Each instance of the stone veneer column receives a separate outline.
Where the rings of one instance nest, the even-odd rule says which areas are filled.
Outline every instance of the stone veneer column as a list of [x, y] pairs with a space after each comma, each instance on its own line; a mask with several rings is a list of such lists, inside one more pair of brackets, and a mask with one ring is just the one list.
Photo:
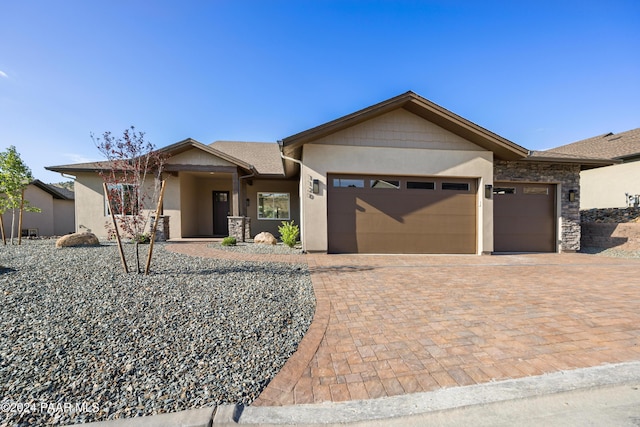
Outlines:
[[251, 218], [249, 217], [244, 217], [244, 240], [242, 241], [247, 241], [252, 238], [251, 237]]
[[[573, 252], [580, 249], [580, 238], [581, 234], [580, 219], [579, 177], [580, 171], [580, 164], [569, 164], [526, 161], [528, 162], [514, 162], [494, 160], [494, 181], [500, 181], [552, 183], [560, 183], [560, 196], [561, 204], [560, 208], [561, 226], [560, 246], [562, 251]], [[569, 201], [569, 190], [576, 191], [574, 202]]]
[[[169, 216], [165, 216], [161, 215], [158, 220], [158, 224], [156, 230], [155, 241], [160, 242], [166, 241], [170, 239], [169, 230]], [[152, 228], [155, 220], [155, 216], [151, 215], [150, 218], [150, 229]]]
[[244, 217], [240, 216], [228, 216], [228, 231], [230, 237], [235, 237], [238, 242], [244, 241]]

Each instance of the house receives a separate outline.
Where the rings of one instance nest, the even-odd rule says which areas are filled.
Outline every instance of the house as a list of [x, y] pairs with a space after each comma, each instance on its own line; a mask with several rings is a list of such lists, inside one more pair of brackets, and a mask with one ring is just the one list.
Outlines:
[[581, 171], [581, 198], [580, 209], [605, 208], [620, 208], [640, 205], [640, 127], [629, 131], [618, 133], [608, 133], [569, 144], [549, 150], [551, 152], [568, 155], [601, 157], [615, 160], [615, 164], [605, 167]]
[[[21, 231], [23, 236], [57, 236], [75, 232], [75, 222], [74, 193], [64, 188], [47, 184], [39, 180], [33, 180], [25, 190], [25, 198], [31, 206], [39, 208], [41, 212], [23, 212], [22, 227]], [[10, 209], [2, 215], [6, 235], [11, 236], [12, 213]], [[17, 209], [14, 226], [14, 236], [18, 236], [17, 229], [19, 225], [18, 216]]]
[[[579, 208], [579, 175], [581, 170], [613, 164], [610, 160], [554, 153], [532, 152], [455, 114], [411, 91], [273, 143], [220, 141], [206, 145], [190, 138], [160, 149], [170, 157], [165, 170], [166, 186], [162, 215], [169, 220], [170, 238], [234, 235], [242, 239], [266, 230], [278, 236], [277, 228], [283, 220], [292, 220], [301, 225], [301, 238], [304, 250], [335, 253], [452, 253], [478, 254], [507, 251], [555, 252], [578, 250], [580, 241]], [[105, 167], [105, 162], [51, 166], [46, 169], [76, 176], [77, 228], [90, 230], [103, 237], [107, 214], [99, 170]]]

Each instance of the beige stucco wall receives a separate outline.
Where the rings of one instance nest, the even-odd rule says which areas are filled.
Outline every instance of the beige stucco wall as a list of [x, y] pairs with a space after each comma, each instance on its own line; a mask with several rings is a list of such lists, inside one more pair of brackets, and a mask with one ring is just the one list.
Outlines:
[[213, 156], [213, 155], [199, 149], [193, 148], [182, 153], [171, 156], [167, 161], [167, 164], [192, 165], [221, 166], [235, 166], [235, 165], [223, 159]]
[[53, 199], [54, 235], [63, 235], [75, 232], [75, 205], [74, 200], [69, 200]]
[[194, 174], [183, 172], [180, 174], [181, 202], [181, 209], [182, 237], [188, 237], [209, 236], [213, 235], [213, 191], [229, 191], [229, 206], [231, 210], [232, 183], [230, 174], [217, 174], [210, 177], [199, 174]]
[[180, 181], [177, 176], [164, 174], [163, 178], [165, 181], [165, 190], [163, 200], [163, 215], [169, 219], [169, 238], [178, 238], [182, 237], [181, 224], [182, 218], [180, 209], [181, 191]]
[[281, 224], [283, 220], [276, 220], [258, 219], [257, 215], [258, 197], [258, 192], [269, 192], [290, 193], [290, 219], [295, 221], [295, 224], [300, 225], [300, 205], [298, 185], [298, 180], [252, 180], [252, 184], [245, 185], [244, 198], [245, 206], [247, 198], [250, 204], [246, 207], [246, 213], [251, 219], [251, 238], [257, 234], [264, 231], [269, 232], [274, 235], [276, 239], [280, 239], [278, 228]]
[[[23, 212], [23, 216], [22, 229], [38, 229], [38, 235], [43, 236], [50, 236], [54, 235], [54, 220], [53, 197], [48, 193], [33, 185], [29, 185], [25, 190], [25, 199], [29, 202], [30, 206], [39, 208], [42, 212]], [[7, 237], [11, 236], [12, 216], [12, 211], [7, 211], [3, 216], [5, 231]], [[19, 209], [15, 209], [15, 221], [13, 225], [14, 236], [16, 237], [20, 234], [18, 229], [19, 221]]]
[[101, 177], [94, 173], [77, 173], [74, 188], [76, 203], [76, 228], [78, 232], [91, 232], [102, 239], [107, 237], [105, 226], [107, 222], [108, 218], [105, 214], [105, 208], [103, 190], [103, 181]]
[[[76, 230], [80, 232], [90, 231], [100, 238], [107, 238], [107, 233], [106, 226], [111, 224], [111, 217], [107, 213], [105, 209], [105, 200], [103, 188], [103, 179], [98, 174], [92, 173], [77, 173], [74, 188], [75, 192]], [[151, 211], [155, 211], [156, 204], [148, 199], [147, 206], [143, 206], [143, 213], [148, 216]], [[150, 195], [153, 194], [153, 178], [146, 181], [145, 189]], [[170, 215], [173, 213], [170, 208], [165, 210], [165, 215]], [[171, 195], [165, 201], [165, 207], [168, 200], [171, 203]], [[167, 191], [165, 188], [165, 195]]]
[[633, 195], [640, 194], [640, 161], [581, 171], [580, 175], [580, 209], [626, 207], [626, 202], [625, 193], [629, 193]]
[[[493, 251], [493, 230], [492, 226], [493, 208], [492, 200], [484, 198], [484, 185], [493, 183], [493, 154], [474, 145], [467, 147], [475, 150], [449, 150], [426, 148], [396, 148], [396, 141], [387, 141], [388, 147], [355, 146], [330, 144], [306, 144], [303, 149], [300, 189], [304, 222], [302, 223], [303, 243], [305, 249], [309, 251], [326, 251], [328, 247], [327, 236], [327, 206], [326, 179], [328, 173], [379, 174], [390, 175], [468, 177], [478, 179], [478, 236], [477, 253]], [[321, 184], [320, 194], [312, 195], [308, 185], [312, 179], [318, 179]], [[334, 134], [332, 140], [338, 140], [340, 135]]]

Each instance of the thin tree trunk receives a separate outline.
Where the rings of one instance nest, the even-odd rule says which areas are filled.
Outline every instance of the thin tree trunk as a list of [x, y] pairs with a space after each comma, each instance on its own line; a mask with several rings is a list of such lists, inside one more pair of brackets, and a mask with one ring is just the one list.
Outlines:
[[0, 231], [3, 243], [5, 245], [7, 244], [6, 241], [5, 229], [4, 224], [3, 216], [4, 215], [0, 214]]
[[129, 272], [124, 253], [121, 240], [112, 205], [111, 200], [106, 182], [104, 182], [103, 185], [104, 193], [108, 203], [109, 209], [114, 227], [115, 232], [120, 256], [121, 260], [125, 273]]
[[139, 243], [136, 239], [135, 244], [135, 249], [136, 263], [137, 273], [139, 274], [142, 272], [140, 266], [139, 247]]
[[24, 206], [24, 195], [25, 191], [23, 188], [21, 195], [21, 201], [19, 215], [18, 236], [18, 245], [21, 245], [22, 235], [23, 214]]
[[163, 180], [162, 183], [154, 220], [153, 226], [151, 230], [150, 243], [149, 251], [146, 265], [145, 270], [145, 275], [148, 275], [150, 267], [152, 256], [154, 243], [156, 235], [156, 231], [158, 224], [159, 220], [160, 212], [162, 206], [166, 180]]
[[12, 208], [12, 213], [11, 232], [11, 237], [10, 242], [12, 246], [14, 241], [15, 225], [15, 208]]

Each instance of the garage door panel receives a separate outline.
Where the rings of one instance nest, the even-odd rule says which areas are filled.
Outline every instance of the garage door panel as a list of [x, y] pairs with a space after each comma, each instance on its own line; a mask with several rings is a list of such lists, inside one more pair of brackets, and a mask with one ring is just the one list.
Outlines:
[[556, 228], [555, 201], [556, 187], [552, 184], [540, 184], [496, 182], [494, 186], [494, 252], [556, 252]]
[[[398, 188], [367, 188], [370, 182], [375, 182], [368, 177], [340, 176], [347, 183], [361, 178], [366, 183], [364, 188], [334, 188], [330, 185], [328, 192], [328, 235], [330, 252], [393, 253], [476, 253], [476, 191], [475, 180], [471, 179], [467, 180], [442, 178], [438, 181], [434, 179], [434, 190], [407, 188], [406, 182], [416, 178], [386, 177], [398, 184]], [[468, 191], [442, 190], [439, 184], [443, 180], [466, 183]], [[329, 182], [334, 183], [330, 175]]]

